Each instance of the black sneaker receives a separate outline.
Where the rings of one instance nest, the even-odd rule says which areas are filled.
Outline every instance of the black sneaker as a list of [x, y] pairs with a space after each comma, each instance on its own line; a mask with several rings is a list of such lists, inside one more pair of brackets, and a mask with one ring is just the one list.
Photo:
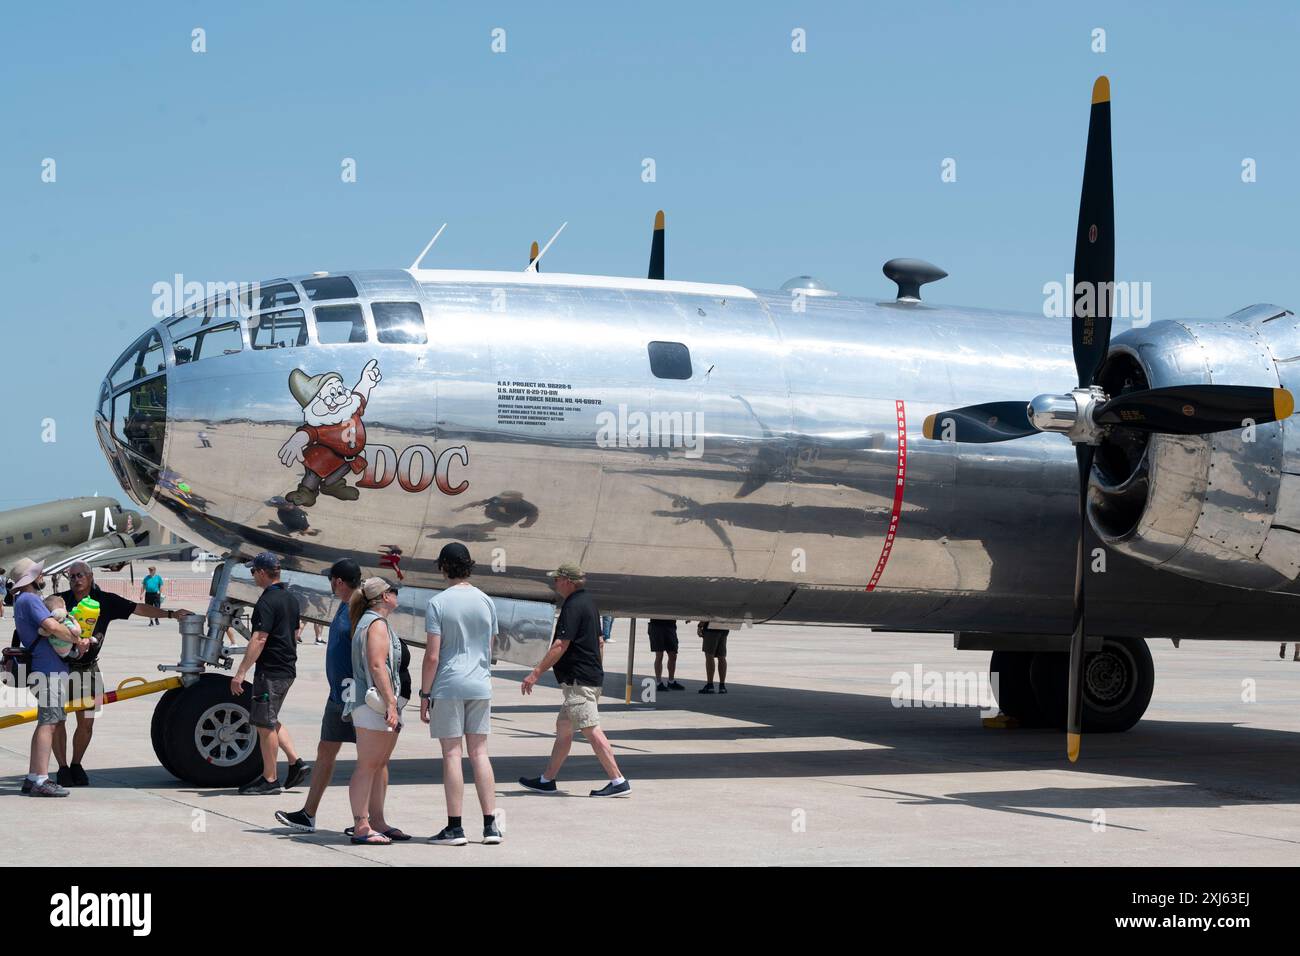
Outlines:
[[669, 689], [669, 685], [661, 681], [656, 684], [656, 690], [660, 692], [667, 692]]
[[281, 791], [281, 787], [278, 781], [269, 781], [260, 775], [252, 781], [240, 787], [238, 793], [245, 795], [278, 795]]
[[60, 786], [69, 787], [75, 785], [73, 775], [70, 767], [59, 767], [55, 776], [56, 781]]
[[714, 687], [712, 683], [707, 683], [699, 689], [698, 693], [703, 694], [714, 694]]
[[675, 680], [673, 680], [668, 683], [667, 688], [674, 691], [685, 691], [685, 686]]
[[525, 778], [521, 777], [518, 782], [527, 789], [537, 792], [549, 794], [553, 794], [558, 792], [556, 781], [553, 780], [543, 783], [540, 777], [532, 778]]
[[503, 833], [495, 819], [492, 824], [485, 826], [483, 832], [483, 843], [487, 845], [493, 845], [500, 844], [503, 839]]
[[594, 790], [590, 792], [590, 796], [595, 797], [620, 797], [630, 795], [631, 790], [629, 781], [625, 779], [621, 784], [615, 784], [611, 782], [599, 790]]
[[292, 790], [307, 780], [310, 774], [311, 769], [301, 757], [296, 762], [288, 767], [285, 780], [282, 790]]
[[299, 831], [310, 833], [315, 832], [315, 823], [314, 818], [310, 816], [303, 810], [288, 812], [276, 810], [274, 816], [283, 825]]
[[446, 826], [439, 833], [429, 838], [427, 842], [437, 845], [458, 846], [466, 845], [468, 841], [464, 833], [463, 827], [454, 827]]
[[718, 689], [718, 694], [727, 694], [728, 692], [727, 688], [725, 684], [719, 684]]
[[30, 794], [33, 788], [33, 783], [30, 779], [24, 778], [21, 789], [21, 794]]
[[[71, 776], [72, 786], [85, 786], [89, 785], [89, 779], [81, 764], [73, 763], [69, 768]], [[60, 781], [60, 785], [65, 785]]]

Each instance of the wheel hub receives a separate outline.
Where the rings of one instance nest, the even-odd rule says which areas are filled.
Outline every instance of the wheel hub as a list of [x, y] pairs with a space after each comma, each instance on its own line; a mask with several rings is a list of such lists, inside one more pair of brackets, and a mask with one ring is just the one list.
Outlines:
[[250, 723], [248, 711], [240, 704], [222, 703], [208, 708], [197, 721], [194, 734], [195, 746], [205, 761], [218, 766], [235, 766], [243, 762], [256, 747], [256, 734]]
[[1108, 711], [1114, 710], [1126, 703], [1134, 691], [1136, 666], [1124, 650], [1115, 645], [1107, 644], [1102, 650], [1090, 655], [1085, 668], [1085, 689], [1089, 704], [1097, 710]]

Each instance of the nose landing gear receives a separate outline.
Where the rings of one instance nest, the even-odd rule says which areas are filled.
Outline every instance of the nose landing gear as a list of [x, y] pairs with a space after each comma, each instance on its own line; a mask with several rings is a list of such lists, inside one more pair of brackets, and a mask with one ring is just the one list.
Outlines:
[[175, 666], [160, 666], [160, 670], [179, 670], [185, 686], [167, 691], [157, 702], [151, 724], [152, 747], [162, 766], [176, 778], [202, 787], [227, 787], [241, 785], [255, 776], [261, 766], [257, 735], [250, 721], [251, 685], [245, 681], [241, 695], [232, 695], [229, 677], [205, 671], [210, 667], [228, 670], [233, 660], [224, 647], [224, 636], [231, 626], [248, 636], [240, 617], [241, 607], [226, 600], [231, 563], [227, 561], [214, 570], [212, 596], [206, 618], [191, 617], [181, 622], [182, 658]]

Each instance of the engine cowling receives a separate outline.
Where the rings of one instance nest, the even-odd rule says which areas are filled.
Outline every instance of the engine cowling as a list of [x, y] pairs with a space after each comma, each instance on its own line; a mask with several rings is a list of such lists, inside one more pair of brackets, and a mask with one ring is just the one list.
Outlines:
[[[1097, 450], [1089, 490], [1088, 515], [1094, 529], [1108, 546], [1151, 565], [1199, 580], [1253, 589], [1281, 589], [1300, 578], [1300, 426], [1294, 418], [1205, 436], [1153, 435], [1120, 428], [1112, 429]], [[1115, 336], [1098, 381], [1108, 394], [1182, 384], [1222, 384], [1285, 387], [1300, 395], [1300, 325], [1292, 311], [1259, 304], [1216, 321], [1165, 320]]]

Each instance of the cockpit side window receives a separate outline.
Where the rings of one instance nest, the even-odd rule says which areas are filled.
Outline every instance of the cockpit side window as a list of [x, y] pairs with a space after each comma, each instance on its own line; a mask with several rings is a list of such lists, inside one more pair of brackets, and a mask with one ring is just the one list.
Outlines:
[[288, 309], [263, 313], [250, 320], [250, 336], [253, 350], [258, 350], [304, 346], [307, 341], [306, 319], [302, 309]]
[[426, 344], [427, 337], [422, 310], [417, 302], [372, 302], [371, 307], [379, 343], [393, 344]]
[[323, 276], [303, 280], [301, 284], [309, 299], [313, 301], [319, 301], [341, 299], [354, 299], [358, 297], [358, 293], [351, 279], [346, 276]]
[[219, 307], [214, 303], [203, 310], [174, 321], [168, 328], [172, 340], [175, 365], [181, 365], [215, 356], [235, 354], [243, 349], [243, 341], [237, 317], [231, 317], [229, 309]]
[[686, 380], [692, 378], [692, 367], [689, 349], [685, 344], [675, 342], [653, 341], [648, 344], [648, 353], [652, 372], [656, 377], [664, 379]]
[[299, 304], [300, 298], [294, 286], [286, 281], [249, 287], [240, 295], [246, 312], [259, 312]]
[[316, 327], [317, 343], [324, 345], [362, 343], [367, 342], [367, 331], [362, 310], [359, 304], [351, 303], [339, 305], [317, 307], [312, 310]]

